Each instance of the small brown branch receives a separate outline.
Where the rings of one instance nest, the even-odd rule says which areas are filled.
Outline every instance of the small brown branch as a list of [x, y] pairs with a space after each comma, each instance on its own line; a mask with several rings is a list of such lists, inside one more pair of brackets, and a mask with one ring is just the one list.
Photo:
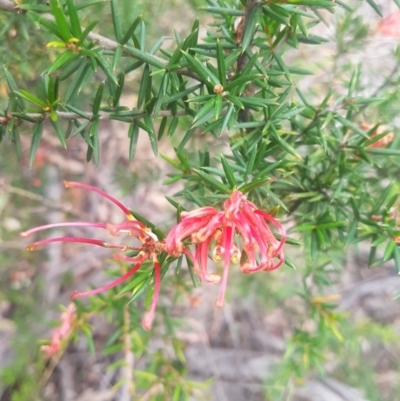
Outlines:
[[[67, 120], [81, 120], [92, 121], [96, 117], [98, 117], [101, 120], [113, 120], [114, 118], [109, 115], [113, 113], [110, 113], [101, 111], [98, 116], [93, 116], [93, 113], [85, 113], [89, 117], [86, 119], [77, 113], [71, 112], [65, 112], [57, 111], [57, 115], [60, 119]], [[50, 119], [50, 115], [47, 113], [23, 113], [25, 117], [35, 120], [46, 120]], [[169, 110], [160, 110], [156, 117], [166, 117], [183, 116], [188, 114], [185, 110], [178, 111], [175, 115]], [[133, 116], [127, 116], [125, 117], [133, 120], [143, 118], [147, 113], [143, 112], [144, 113], [137, 114]], [[15, 116], [17, 118], [21, 117]]]
[[[114, 51], [119, 45], [117, 42], [96, 33], [90, 32], [87, 37], [88, 40], [96, 42], [100, 46], [106, 50]], [[27, 12], [19, 8], [19, 6], [11, 1], [7, 0], [0, 0], [0, 10], [4, 10], [10, 12], [18, 14], [24, 14]], [[196, 73], [192, 71], [187, 68], [181, 68], [173, 71], [178, 74], [190, 77], [200, 82], [203, 82], [200, 78]], [[152, 55], [152, 59], [153, 58], [162, 64], [167, 68], [168, 61], [154, 55]], [[50, 14], [46, 13], [41, 15], [42, 17], [50, 21], [54, 22], [54, 17]], [[124, 50], [122, 55], [136, 59], [137, 59], [134, 55], [125, 49]]]

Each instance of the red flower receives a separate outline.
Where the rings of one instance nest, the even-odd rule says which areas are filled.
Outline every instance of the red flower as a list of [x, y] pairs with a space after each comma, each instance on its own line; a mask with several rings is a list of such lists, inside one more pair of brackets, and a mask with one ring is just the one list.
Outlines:
[[117, 236], [121, 233], [125, 233], [138, 239], [141, 244], [138, 248], [124, 244], [113, 244], [100, 240], [89, 238], [63, 237], [51, 238], [35, 242], [27, 247], [27, 250], [33, 250], [40, 246], [55, 242], [72, 242], [90, 244], [108, 248], [112, 248], [119, 249], [123, 252], [130, 251], [139, 251], [137, 255], [133, 257], [118, 253], [114, 255], [115, 259], [124, 261], [133, 264], [133, 267], [126, 273], [117, 279], [102, 287], [92, 290], [84, 292], [75, 292], [71, 295], [71, 299], [79, 298], [97, 294], [117, 286], [137, 272], [146, 260], [152, 260], [154, 268], [154, 291], [150, 309], [144, 316], [142, 321], [142, 325], [146, 330], [150, 330], [154, 317], [155, 310], [159, 294], [161, 275], [160, 266], [156, 256], [164, 250], [164, 244], [160, 242], [154, 233], [141, 222], [135, 220], [128, 208], [111, 196], [94, 187], [76, 182], [64, 182], [66, 187], [78, 187], [95, 192], [108, 199], [120, 208], [125, 214], [127, 220], [119, 224], [80, 222], [72, 222], [44, 225], [27, 231], [20, 234], [21, 237], [26, 237], [36, 232], [57, 227], [95, 227], [108, 230], [112, 235]]
[[[240, 269], [243, 273], [252, 273], [260, 270], [267, 271], [279, 268], [284, 263], [284, 256], [282, 248], [286, 239], [286, 234], [282, 225], [273, 217], [267, 213], [260, 210], [252, 203], [246, 200], [245, 196], [238, 190], [234, 190], [229, 198], [224, 203], [224, 211], [219, 211], [212, 207], [204, 207], [191, 212], [183, 212], [181, 222], [174, 227], [167, 236], [165, 250], [172, 256], [178, 256], [184, 253], [188, 255], [193, 262], [196, 273], [206, 282], [221, 282], [220, 291], [216, 303], [217, 308], [223, 306], [230, 263], [236, 264], [241, 262]], [[208, 274], [208, 251], [213, 244], [212, 256], [215, 261], [224, 259], [224, 268], [222, 278], [215, 274]], [[182, 242], [189, 238], [196, 247], [195, 255]], [[276, 227], [281, 235], [279, 241], [269, 227], [268, 223]]]

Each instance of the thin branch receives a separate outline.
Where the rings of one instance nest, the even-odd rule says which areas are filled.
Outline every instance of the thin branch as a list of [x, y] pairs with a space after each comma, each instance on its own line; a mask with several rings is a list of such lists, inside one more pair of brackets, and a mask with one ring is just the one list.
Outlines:
[[[117, 120], [112, 113], [100, 111], [98, 115], [95, 116], [93, 113], [84, 113], [88, 116], [85, 118], [78, 114], [73, 112], [68, 112], [56, 111], [58, 118], [65, 120], [81, 120], [92, 121], [95, 117], [101, 120]], [[50, 114], [46, 113], [19, 113], [14, 116], [17, 118], [23, 118], [18, 115], [20, 114], [27, 118], [34, 120], [46, 120], [50, 119]], [[186, 110], [181, 110], [174, 114], [171, 110], [162, 110], [158, 112], [157, 117], [168, 117], [183, 116], [187, 115]], [[142, 118], [149, 113], [143, 112], [132, 116], [120, 116], [121, 117], [125, 117], [132, 120]], [[115, 116], [118, 116], [116, 113]]]
[[[106, 50], [114, 51], [119, 45], [117, 42], [96, 33], [90, 32], [87, 37], [88, 40], [96, 42], [99, 45]], [[0, 0], [0, 10], [4, 10], [10, 12], [18, 14], [25, 14], [26, 10], [20, 9], [18, 5], [8, 0]], [[172, 71], [177, 74], [187, 76], [201, 82], [203, 81], [200, 78], [196, 73], [192, 71], [187, 68], [180, 68]], [[152, 54], [151, 57], [161, 63], [166, 69], [169, 62]], [[41, 15], [42, 17], [50, 21], [54, 22], [54, 17], [50, 14], [46, 13]], [[137, 59], [133, 54], [128, 51], [129, 50], [124, 49], [123, 53], [125, 56]]]
[[21, 188], [16, 187], [0, 182], [0, 195], [3, 191], [8, 193], [17, 195], [31, 200], [36, 201], [49, 208], [62, 211], [68, 213], [72, 214], [76, 216], [80, 216], [73, 210], [72, 206], [67, 206], [60, 204], [56, 204], [43, 196]]

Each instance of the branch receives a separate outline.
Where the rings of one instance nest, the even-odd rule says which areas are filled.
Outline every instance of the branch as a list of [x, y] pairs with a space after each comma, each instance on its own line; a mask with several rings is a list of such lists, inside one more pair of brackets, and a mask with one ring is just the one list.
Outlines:
[[[77, 217], [81, 217], [81, 215], [74, 211], [72, 205], [55, 204], [54, 202], [49, 200], [45, 197], [24, 189], [20, 188], [1, 182], [0, 183], [0, 194], [6, 192], [20, 196], [24, 198], [39, 202], [41, 204], [49, 208], [71, 214]], [[0, 247], [2, 242], [0, 240]]]
[[[68, 112], [56, 111], [57, 115], [60, 119], [67, 120], [82, 120], [91, 121], [95, 118], [99, 118], [101, 120], [116, 120], [112, 114], [114, 113], [103, 112], [101, 111], [97, 116], [92, 113], [85, 113], [89, 118], [85, 118], [78, 114], [73, 112]], [[49, 120], [51, 116], [47, 113], [15, 113], [15, 118], [23, 118], [19, 115], [35, 120]], [[169, 117], [182, 116], [187, 115], [186, 110], [181, 110], [174, 114], [169, 110], [160, 110], [156, 117]], [[143, 112], [132, 116], [122, 116], [133, 120], [142, 118], [149, 113]]]
[[[93, 41], [97, 43], [106, 50], [114, 51], [119, 45], [117, 42], [96, 33], [90, 32], [87, 36], [87, 40]], [[18, 5], [8, 0], [0, 0], [0, 10], [4, 10], [10, 12], [18, 14], [24, 14], [28, 11], [20, 9]], [[203, 82], [199, 76], [194, 72], [186, 68], [178, 68], [172, 72], [182, 75], [190, 77], [200, 82]], [[162, 64], [167, 69], [168, 62], [161, 58], [154, 55], [150, 56], [155, 59]], [[53, 15], [46, 13], [40, 15], [47, 20], [54, 22], [55, 21]], [[125, 49], [124, 49], [123, 54], [128, 57], [132, 58], [137, 59], [135, 56]]]

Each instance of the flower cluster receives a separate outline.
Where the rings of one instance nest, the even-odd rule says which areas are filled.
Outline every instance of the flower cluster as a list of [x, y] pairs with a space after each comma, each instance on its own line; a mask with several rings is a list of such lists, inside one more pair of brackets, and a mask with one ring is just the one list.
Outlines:
[[161, 279], [161, 270], [157, 255], [164, 250], [164, 244], [158, 240], [157, 236], [147, 227], [142, 222], [135, 220], [129, 209], [113, 197], [94, 187], [76, 182], [64, 182], [66, 188], [77, 187], [92, 191], [97, 193], [111, 201], [123, 211], [127, 220], [119, 224], [83, 222], [72, 222], [52, 224], [37, 227], [20, 234], [21, 237], [27, 237], [36, 232], [53, 228], [62, 227], [92, 227], [105, 229], [112, 235], [126, 234], [134, 237], [139, 240], [141, 246], [137, 247], [124, 244], [114, 244], [100, 240], [90, 238], [62, 237], [50, 238], [35, 242], [27, 247], [27, 250], [33, 251], [40, 246], [56, 242], [67, 242], [91, 244], [107, 248], [119, 249], [122, 252], [135, 252], [137, 256], [127, 256], [121, 253], [116, 253], [113, 259], [120, 260], [134, 265], [122, 276], [108, 284], [99, 288], [84, 292], [74, 292], [71, 297], [72, 300], [78, 298], [97, 294], [110, 289], [120, 284], [137, 272], [145, 261], [152, 260], [154, 268], [154, 291], [150, 309], [143, 317], [142, 324], [146, 330], [150, 330], [154, 317], [155, 310], [158, 299]]
[[[125, 244], [114, 244], [93, 238], [62, 237], [50, 238], [35, 242], [26, 248], [32, 251], [39, 246], [57, 242], [70, 242], [90, 244], [120, 250], [114, 255], [115, 259], [132, 264], [131, 269], [117, 279], [102, 287], [84, 292], [74, 292], [70, 299], [94, 295], [117, 286], [137, 272], [145, 261], [152, 260], [154, 268], [154, 291], [150, 309], [143, 317], [142, 325], [147, 331], [151, 328], [160, 290], [161, 272], [158, 255], [163, 252], [172, 257], [179, 257], [184, 253], [193, 261], [195, 273], [206, 282], [217, 283], [221, 282], [219, 295], [216, 304], [217, 308], [223, 306], [230, 264], [240, 264], [240, 270], [244, 273], [252, 273], [258, 271], [268, 271], [276, 269], [284, 263], [283, 245], [286, 239], [285, 230], [279, 222], [269, 214], [259, 209], [238, 190], [234, 190], [229, 198], [224, 203], [224, 209], [220, 211], [213, 207], [203, 207], [193, 211], [181, 213], [181, 222], [172, 228], [164, 241], [160, 241], [145, 224], [135, 219], [129, 209], [109, 195], [94, 187], [75, 182], [65, 182], [66, 187], [77, 187], [98, 193], [112, 202], [124, 212], [126, 220], [120, 224], [81, 222], [71, 222], [45, 225], [20, 233], [23, 238], [36, 232], [57, 227], [92, 227], [104, 229], [114, 236], [124, 233], [137, 239], [141, 245], [136, 247]], [[214, 261], [224, 261], [223, 276], [208, 272], [208, 259], [210, 250]], [[279, 238], [272, 232], [270, 224], [279, 232]], [[195, 245], [195, 254], [190, 249], [190, 243]]]
[[[282, 248], [286, 239], [285, 231], [282, 225], [272, 216], [260, 210], [252, 203], [248, 201], [240, 191], [234, 190], [229, 198], [224, 203], [224, 211], [219, 211], [212, 207], [204, 207], [191, 212], [181, 214], [182, 218], [181, 222], [170, 231], [166, 239], [166, 251], [171, 255], [177, 256], [185, 253], [192, 259], [196, 273], [206, 282], [221, 282], [219, 295], [216, 303], [216, 307], [222, 307], [224, 303], [224, 295], [226, 290], [229, 267], [231, 263], [236, 264], [240, 263], [240, 270], [244, 273], [252, 273], [258, 271], [268, 271], [276, 269], [281, 266], [284, 261], [284, 257]], [[208, 252], [211, 247], [214, 261], [224, 260], [224, 267], [222, 277], [208, 273]], [[188, 237], [195, 246], [196, 250], [194, 256], [184, 242]], [[279, 241], [275, 236], [267, 224], [271, 224], [277, 228], [280, 234]]]

